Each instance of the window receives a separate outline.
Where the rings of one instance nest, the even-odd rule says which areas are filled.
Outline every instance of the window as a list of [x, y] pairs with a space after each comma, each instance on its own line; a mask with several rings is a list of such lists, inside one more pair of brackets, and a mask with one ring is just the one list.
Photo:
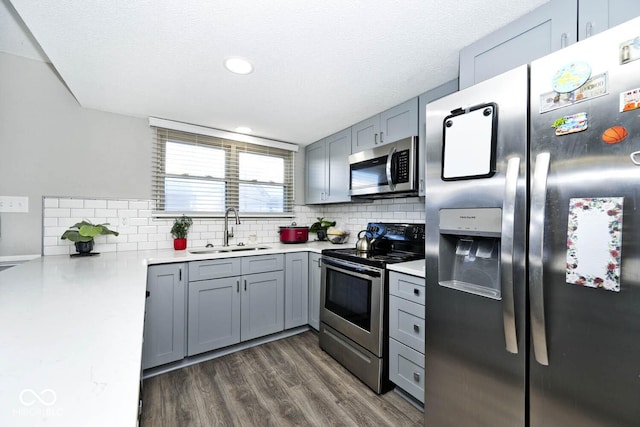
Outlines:
[[292, 213], [293, 203], [293, 171], [294, 153], [288, 150], [216, 137], [160, 128], [155, 128], [156, 135], [152, 175], [153, 194], [157, 202], [157, 210], [169, 213], [181, 213], [185, 212], [209, 214], [223, 213], [229, 207], [237, 207], [244, 214], [279, 215]]

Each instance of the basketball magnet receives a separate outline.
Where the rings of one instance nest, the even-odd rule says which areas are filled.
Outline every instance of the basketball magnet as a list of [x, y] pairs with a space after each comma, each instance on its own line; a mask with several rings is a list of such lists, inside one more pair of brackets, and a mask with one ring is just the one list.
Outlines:
[[622, 126], [617, 125], [609, 128], [603, 132], [602, 137], [603, 142], [610, 144], [614, 144], [622, 142], [628, 135], [628, 131]]

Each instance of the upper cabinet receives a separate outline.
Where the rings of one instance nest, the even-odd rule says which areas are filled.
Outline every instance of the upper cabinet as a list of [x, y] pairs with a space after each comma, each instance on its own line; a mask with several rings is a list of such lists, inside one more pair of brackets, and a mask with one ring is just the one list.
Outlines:
[[636, 0], [551, 0], [550, 2], [506, 26], [464, 48], [460, 53], [460, 71], [459, 76], [460, 90], [541, 57], [640, 15], [640, 3]]
[[459, 78], [460, 90], [465, 88], [541, 57], [577, 41], [577, 16], [578, 7], [577, 0], [553, 0], [517, 20], [462, 49], [460, 53], [460, 67]]
[[579, 40], [584, 39], [610, 28], [620, 24], [640, 15], [640, 2], [637, 0], [579, 0], [578, 31], [578, 36]]
[[356, 124], [351, 127], [352, 139], [351, 153], [355, 153], [361, 151], [380, 145], [396, 141], [406, 137], [418, 135], [418, 98], [416, 97], [392, 108]]
[[316, 204], [346, 202], [350, 201], [349, 190], [349, 172], [348, 157], [351, 152], [351, 127], [307, 146], [305, 151], [306, 173], [305, 204]]

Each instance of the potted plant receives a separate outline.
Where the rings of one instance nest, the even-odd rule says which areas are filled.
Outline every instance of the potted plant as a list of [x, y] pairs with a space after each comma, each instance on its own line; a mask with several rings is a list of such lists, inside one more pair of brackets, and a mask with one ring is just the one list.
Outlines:
[[193, 219], [184, 215], [183, 216], [175, 219], [173, 225], [171, 229], [171, 233], [174, 238], [174, 250], [182, 250], [186, 249], [187, 245], [187, 239], [186, 239], [189, 229], [193, 223]]
[[94, 243], [94, 237], [98, 235], [113, 235], [118, 236], [119, 232], [111, 230], [106, 227], [110, 223], [98, 224], [92, 224], [90, 221], [84, 220], [75, 224], [65, 231], [61, 237], [63, 240], [67, 239], [75, 243], [76, 251], [81, 255], [89, 255], [93, 249]]
[[335, 221], [328, 221], [323, 218], [325, 217], [317, 217], [318, 222], [313, 223], [309, 229], [310, 232], [316, 232], [318, 240], [326, 240], [327, 236], [327, 228], [337, 225]]

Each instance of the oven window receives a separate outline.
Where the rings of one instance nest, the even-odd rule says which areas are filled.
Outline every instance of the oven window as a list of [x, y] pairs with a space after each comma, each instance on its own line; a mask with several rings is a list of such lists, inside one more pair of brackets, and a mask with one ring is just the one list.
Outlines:
[[386, 172], [386, 164], [387, 156], [383, 156], [378, 158], [351, 165], [351, 189], [356, 189], [381, 186], [388, 184]]
[[371, 328], [371, 293], [372, 281], [353, 276], [340, 272], [331, 269], [327, 269], [327, 273], [325, 303], [325, 308], [354, 324], [370, 332]]

